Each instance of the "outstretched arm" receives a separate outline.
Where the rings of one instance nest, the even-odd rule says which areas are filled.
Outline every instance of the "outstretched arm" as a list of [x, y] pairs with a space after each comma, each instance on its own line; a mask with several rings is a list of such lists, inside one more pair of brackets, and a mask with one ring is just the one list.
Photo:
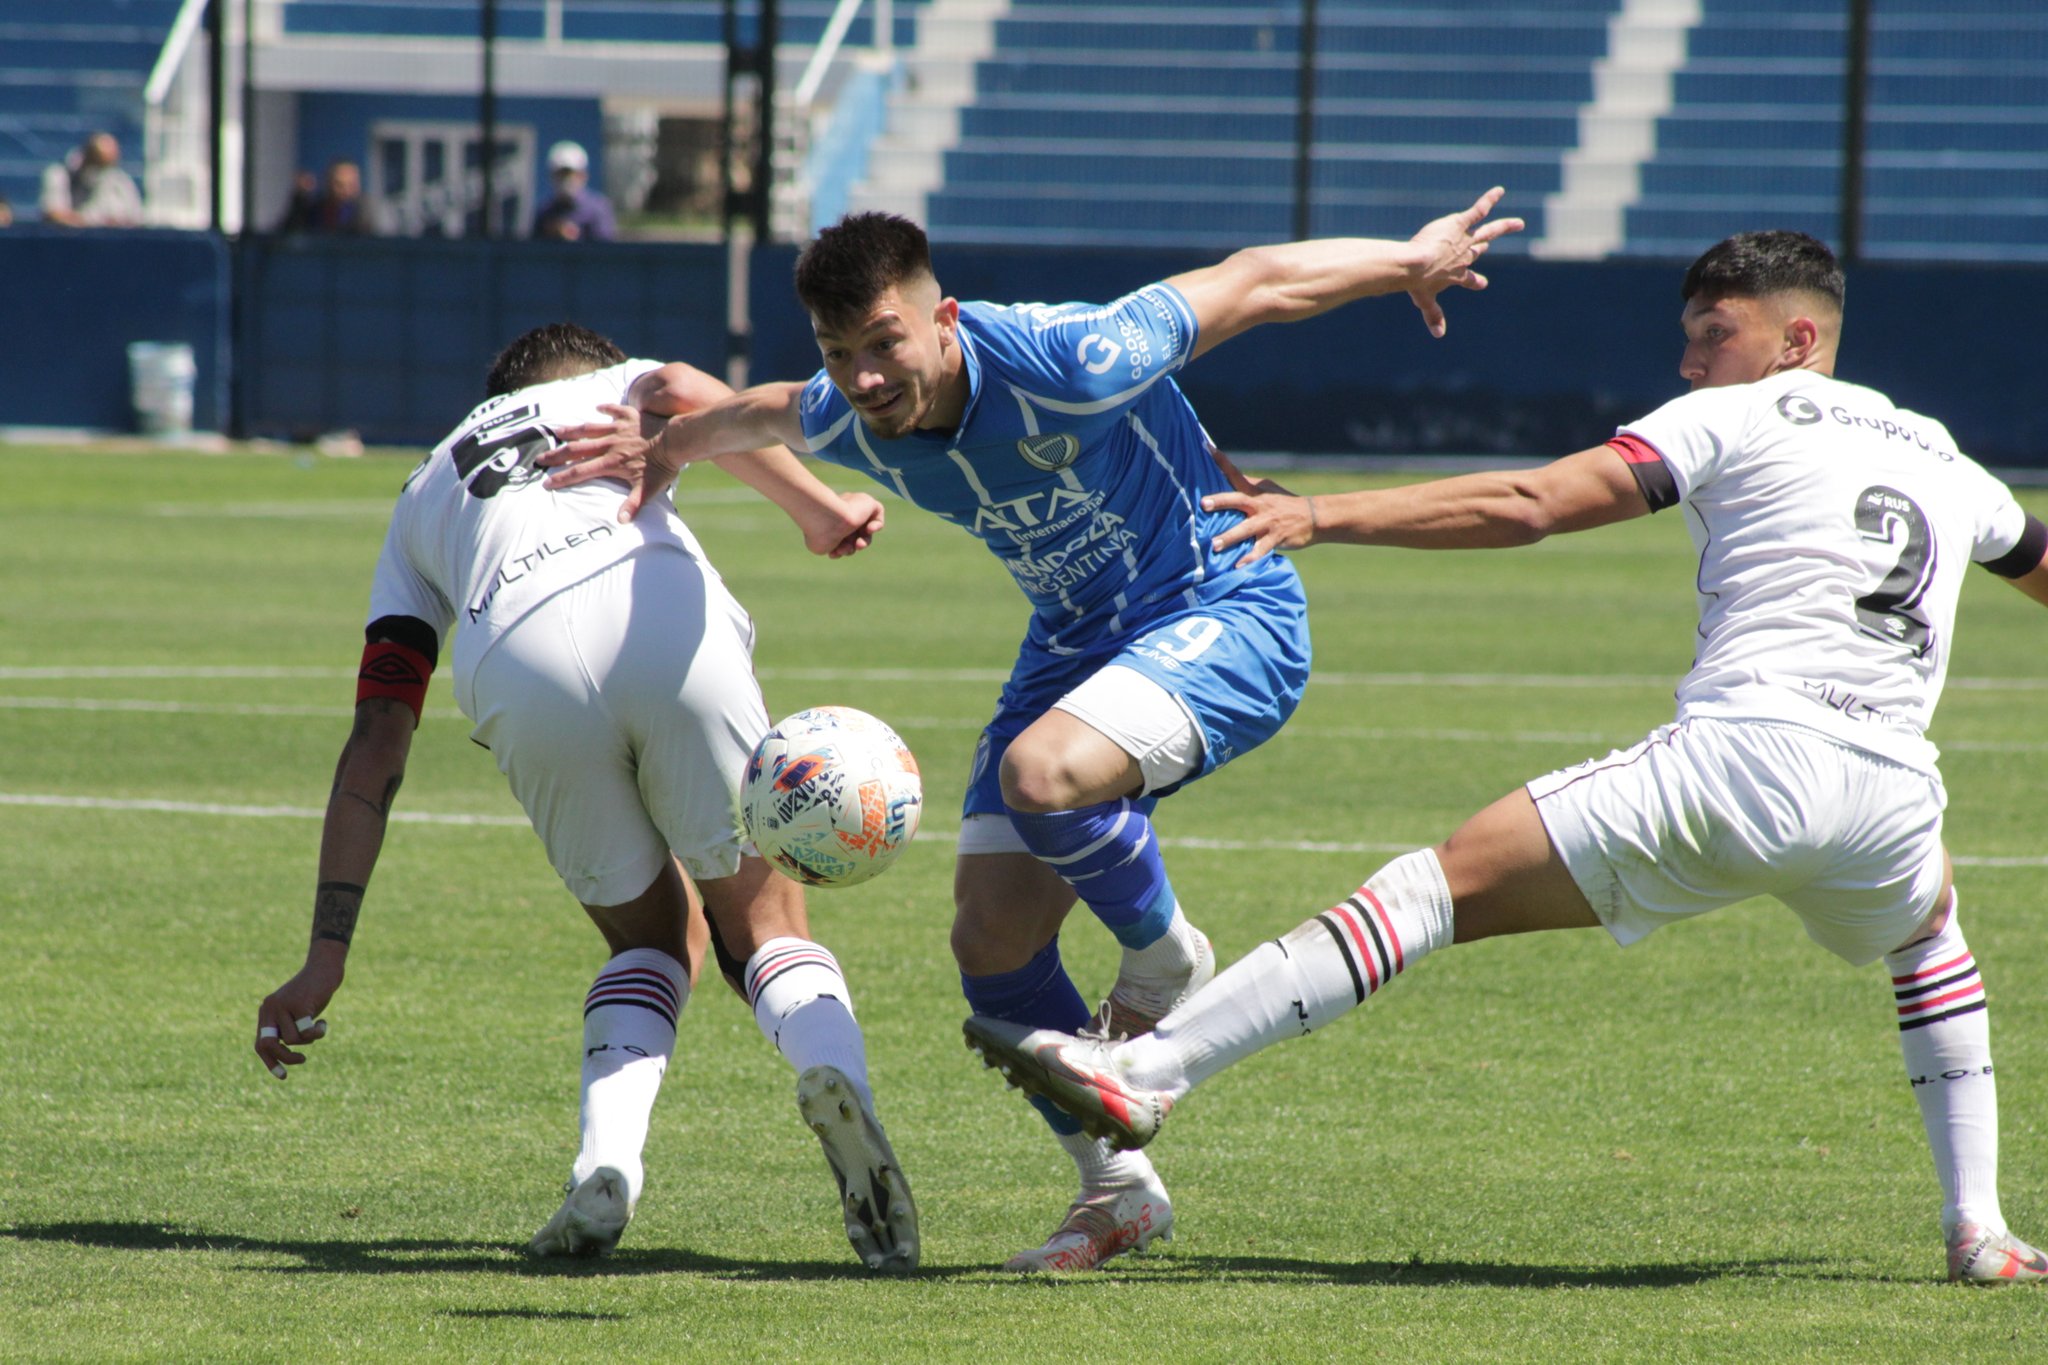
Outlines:
[[1267, 323], [1300, 321], [1361, 298], [1406, 291], [1414, 299], [1432, 336], [1444, 336], [1447, 326], [1437, 295], [1449, 287], [1484, 289], [1488, 280], [1472, 267], [1495, 240], [1525, 226], [1517, 217], [1484, 222], [1505, 191], [1494, 186], [1467, 209], [1429, 222], [1406, 242], [1377, 239], [1320, 239], [1245, 249], [1214, 265], [1168, 279], [1188, 301], [1199, 323], [1195, 357], [1253, 327]]
[[1243, 543], [1250, 547], [1238, 563], [1249, 563], [1272, 551], [1329, 542], [1434, 549], [1490, 548], [1531, 544], [1551, 534], [1581, 530], [1647, 514], [1651, 510], [1627, 463], [1616, 450], [1603, 444], [1531, 470], [1472, 474], [1395, 488], [1309, 496], [1263, 491], [1234, 475], [1235, 491], [1204, 497], [1204, 509], [1243, 511], [1245, 520], [1215, 537], [1216, 550]]
[[310, 940], [304, 964], [297, 974], [264, 999], [259, 1008], [256, 1053], [273, 1075], [284, 1080], [287, 1068], [307, 1059], [293, 1047], [315, 1041], [327, 1032], [319, 1017], [342, 983], [346, 961], [365, 890], [381, 850], [386, 824], [402, 779], [416, 721], [414, 710], [402, 699], [374, 695], [358, 702], [352, 732], [341, 752], [323, 826]]
[[558, 489], [602, 478], [620, 479], [634, 485], [621, 507], [619, 521], [630, 521], [647, 502], [671, 485], [683, 464], [737, 455], [775, 445], [802, 447], [804, 440], [799, 409], [803, 385], [796, 383], [765, 384], [733, 394], [715, 380], [693, 371], [699, 379], [729, 395], [687, 408], [650, 434], [618, 420], [619, 408], [607, 405], [608, 421], [566, 428], [561, 433], [563, 444], [543, 454], [536, 463], [553, 469], [546, 486]]

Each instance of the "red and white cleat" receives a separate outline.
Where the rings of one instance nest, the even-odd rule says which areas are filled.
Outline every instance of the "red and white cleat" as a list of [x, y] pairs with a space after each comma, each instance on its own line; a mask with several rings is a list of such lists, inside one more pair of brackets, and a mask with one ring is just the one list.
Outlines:
[[1010, 1085], [1046, 1099], [1079, 1121], [1089, 1136], [1104, 1138], [1123, 1151], [1140, 1149], [1154, 1138], [1175, 1102], [1169, 1093], [1136, 1087], [1125, 1080], [1110, 1059], [1113, 1043], [1093, 1036], [1081, 1037], [982, 1016], [971, 1016], [963, 1026], [968, 1046], [982, 1055], [985, 1065], [1001, 1072]]
[[1127, 1252], [1144, 1252], [1153, 1242], [1171, 1240], [1173, 1213], [1164, 1188], [1155, 1181], [1140, 1185], [1105, 1191], [1085, 1197], [1071, 1206], [1061, 1224], [1042, 1246], [1016, 1254], [1003, 1265], [1005, 1270], [1026, 1273], [1084, 1271], [1097, 1269], [1112, 1258]]
[[1948, 1277], [1950, 1281], [1989, 1285], [2048, 1281], [2048, 1256], [2006, 1231], [1993, 1232], [1977, 1224], [1965, 1223], [1958, 1226], [1948, 1239]]

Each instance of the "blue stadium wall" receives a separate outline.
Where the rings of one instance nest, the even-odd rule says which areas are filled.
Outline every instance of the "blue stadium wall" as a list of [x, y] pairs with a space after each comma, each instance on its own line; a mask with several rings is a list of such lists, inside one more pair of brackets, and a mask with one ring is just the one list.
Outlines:
[[[535, 324], [569, 318], [608, 332], [628, 351], [724, 370], [725, 263], [717, 246], [623, 243], [250, 240], [235, 250], [202, 233], [75, 234], [31, 229], [0, 233], [0, 277], [11, 342], [0, 370], [0, 424], [132, 429], [124, 347], [130, 340], [189, 341], [200, 359], [197, 425], [292, 439], [349, 427], [375, 443], [431, 443], [480, 398], [482, 371], [502, 341]], [[1504, 257], [1491, 265], [1492, 290], [1447, 297], [1450, 335], [1432, 341], [1405, 298], [1371, 301], [1310, 321], [1249, 336], [1190, 368], [1182, 381], [1215, 438], [1228, 449], [1319, 454], [1558, 455], [1593, 443], [1679, 392], [1679, 263], [1551, 263]], [[2028, 338], [2048, 306], [2048, 268], [1863, 264], [1852, 271], [1841, 373], [1947, 422], [1964, 449], [1992, 465], [2048, 467], [2048, 409], [2027, 398], [2036, 379]], [[944, 247], [937, 262], [946, 289], [962, 298], [1096, 302], [1211, 259], [1205, 254]], [[754, 256], [754, 376], [797, 379], [815, 371], [817, 356], [788, 284], [795, 250], [769, 247]]]

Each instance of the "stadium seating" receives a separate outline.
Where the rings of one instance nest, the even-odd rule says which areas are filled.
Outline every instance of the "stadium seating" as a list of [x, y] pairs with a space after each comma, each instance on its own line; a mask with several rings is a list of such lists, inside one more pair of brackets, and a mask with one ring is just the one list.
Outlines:
[[[1404, 231], [1464, 193], [1499, 180], [1531, 230], [1507, 250], [1543, 241], [1569, 159], [1608, 114], [1597, 91], [1621, 88], [1619, 119], [1640, 118], [1642, 152], [1609, 153], [1590, 179], [1616, 184], [1614, 239], [1587, 251], [1687, 257], [1732, 230], [1785, 225], [1841, 241], [1847, 0], [1699, 0], [1698, 6], [1632, 6], [1633, 20], [1672, 39], [1675, 71], [1666, 75], [1609, 54], [1621, 1], [1325, 0], [1319, 7], [1311, 232], [1383, 234]], [[937, 237], [994, 242], [1234, 245], [1292, 232], [1301, 7], [1248, 0], [939, 0], [869, 182], [854, 202], [926, 214]], [[2048, 9], [2001, 0], [1891, 0], [1874, 8], [1863, 226], [1868, 255], [1912, 259], [2048, 260]], [[950, 12], [989, 14], [986, 50], [944, 43]], [[972, 60], [970, 81], [947, 77], [946, 64]]]
[[[958, 113], [959, 140], [943, 154], [943, 183], [929, 197], [928, 218], [936, 236], [987, 241], [1218, 245], [1285, 238], [1292, 233], [1301, 34], [1298, 7], [1227, 0], [1121, 0], [1094, 6], [1075, 0], [1017, 0], [994, 24], [994, 51], [975, 66], [972, 101]], [[1518, 213], [1538, 218], [1591, 89], [1591, 64], [1604, 50], [1612, 0], [1420, 5], [1325, 0], [1317, 37], [1312, 233], [1400, 234], [1496, 180], [1514, 186]], [[909, 118], [945, 116], [911, 98], [901, 106]], [[928, 32], [943, 24], [943, 6], [934, 10]]]
[[[1502, 249], [1683, 258], [1730, 231], [1777, 224], [1841, 241], [1848, 0], [1688, 0], [1665, 9], [1600, 0], [1320, 0], [1309, 230], [1313, 233], [1400, 234], [1479, 187], [1504, 182], [1531, 230]], [[938, 238], [992, 243], [1226, 247], [1293, 234], [1302, 6], [1282, 0], [895, 0], [895, 30], [908, 72], [852, 204], [920, 215]], [[2005, 0], [1888, 0], [1874, 7], [1862, 220], [1864, 252], [1886, 258], [2048, 261], [2048, 7]], [[0, 7], [0, 192], [31, 213], [40, 172], [97, 126], [115, 131], [140, 179], [142, 88], [179, 0], [6, 0]], [[721, 0], [503, 0], [498, 31], [513, 42], [543, 37], [553, 13], [565, 43], [721, 42]], [[468, 37], [478, 32], [477, 0], [291, 0], [280, 13], [286, 36]], [[1635, 67], [1611, 50], [1624, 14], [1670, 42], [1669, 70]], [[834, 0], [782, 0], [785, 50], [799, 52], [822, 33]], [[1584, 233], [1588, 184], [1597, 221], [1604, 193], [1613, 231]], [[742, 34], [750, 37], [758, 3], [741, 4]], [[847, 40], [866, 43], [871, 6]]]
[[105, 129], [121, 141], [126, 169], [141, 181], [142, 90], [175, 18], [180, 0], [7, 0], [0, 8], [0, 190], [14, 206], [18, 219], [34, 219], [43, 169], [67, 155], [93, 130]]
[[[1895, 0], [1873, 7], [1861, 246], [1868, 257], [2048, 261], [2048, 10], [2001, 0]], [[1628, 214], [1625, 252], [1684, 257], [1734, 231], [1766, 226], [1793, 227], [1840, 243], [1848, 20], [1842, 0], [1705, 0], [1670, 114], [1659, 122], [1656, 156], [1644, 167], [1641, 199]]]

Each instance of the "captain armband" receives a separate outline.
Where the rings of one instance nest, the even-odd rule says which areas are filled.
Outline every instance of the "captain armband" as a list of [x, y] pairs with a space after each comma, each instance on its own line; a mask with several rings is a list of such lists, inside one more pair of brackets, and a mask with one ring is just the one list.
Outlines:
[[2048, 553], [2048, 524], [2028, 513], [2020, 539], [2011, 550], [1996, 559], [1983, 562], [1983, 566], [1992, 572], [2008, 579], [2017, 579], [2031, 572], [2043, 562], [2044, 553]]
[[379, 642], [365, 645], [358, 676], [357, 703], [372, 698], [392, 698], [403, 702], [412, 710], [417, 724], [421, 716], [433, 666], [432, 661], [412, 648], [393, 642]]
[[1630, 433], [1620, 433], [1605, 443], [1626, 462], [1652, 513], [1676, 505], [1681, 499], [1674, 475], [1660, 451], [1643, 439]]

